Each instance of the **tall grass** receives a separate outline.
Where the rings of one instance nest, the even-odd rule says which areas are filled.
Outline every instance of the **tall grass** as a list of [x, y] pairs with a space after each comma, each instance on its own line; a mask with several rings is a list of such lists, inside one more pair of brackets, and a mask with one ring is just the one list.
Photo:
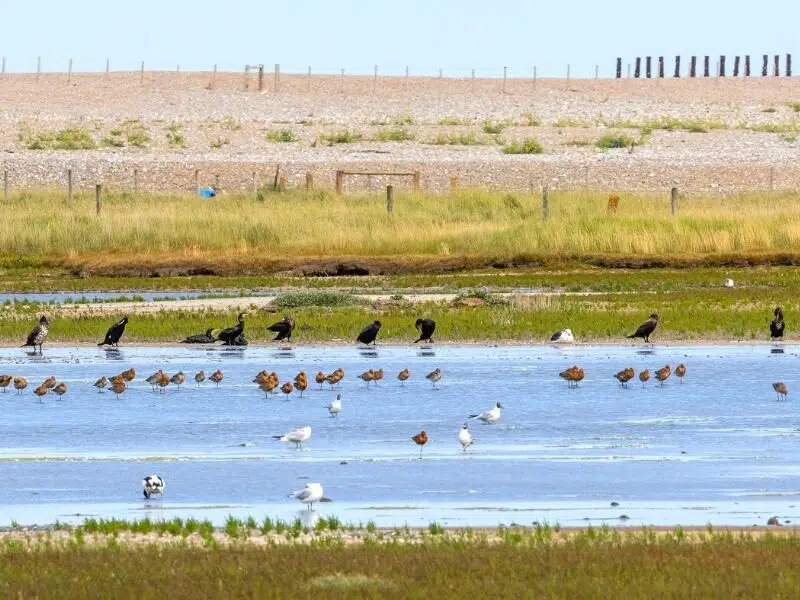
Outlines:
[[539, 194], [511, 194], [466, 190], [446, 196], [396, 192], [393, 215], [387, 215], [379, 195], [329, 196], [322, 202], [301, 192], [271, 195], [268, 203], [244, 196], [225, 196], [214, 202], [189, 196], [182, 197], [110, 195], [104, 200], [102, 213], [96, 217], [93, 198], [87, 193], [68, 202], [61, 192], [24, 192], [11, 195], [0, 224], [0, 258], [9, 266], [52, 264], [120, 264], [141, 265], [151, 260], [188, 264], [206, 264], [210, 258], [215, 266], [238, 261], [257, 263], [259, 259], [345, 257], [400, 259], [485, 257], [504, 259], [558, 256], [562, 258], [611, 257], [664, 257], [669, 260], [680, 256], [794, 254], [800, 249], [800, 205], [793, 194], [754, 194], [727, 198], [693, 197], [681, 204], [679, 216], [671, 218], [667, 196], [623, 196], [615, 216], [607, 216], [607, 193], [551, 191], [548, 221], [543, 221]]

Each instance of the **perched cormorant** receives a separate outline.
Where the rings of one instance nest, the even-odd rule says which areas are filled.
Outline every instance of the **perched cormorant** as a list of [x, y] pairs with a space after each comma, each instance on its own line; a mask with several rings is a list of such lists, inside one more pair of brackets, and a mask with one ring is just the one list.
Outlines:
[[244, 317], [248, 315], [248, 312], [243, 312], [238, 315], [238, 321], [237, 325], [221, 330], [217, 337], [217, 340], [223, 341], [224, 345], [246, 345], [247, 343], [243, 336], [244, 326]]
[[377, 320], [371, 324], [364, 328], [357, 337], [356, 341], [367, 345], [370, 344], [375, 344], [378, 333], [381, 327], [381, 322]]
[[291, 341], [291, 337], [295, 324], [294, 320], [288, 316], [285, 316], [282, 320], [273, 324], [267, 328], [270, 331], [278, 333], [273, 339], [273, 341], [279, 341], [284, 340]]
[[785, 324], [783, 320], [783, 313], [781, 307], [776, 307], [774, 310], [774, 319], [770, 323], [770, 333], [772, 339], [782, 339], [784, 334]]
[[37, 345], [41, 353], [42, 345], [48, 335], [50, 322], [44, 314], [40, 319], [38, 324], [31, 330], [23, 347], [30, 346], [34, 346], [34, 353]]
[[426, 341], [433, 344], [432, 336], [436, 328], [436, 324], [434, 320], [430, 319], [420, 319], [418, 318], [415, 323], [415, 327], [420, 333], [420, 337], [413, 343], [417, 343], [421, 341]]
[[112, 325], [108, 330], [103, 341], [97, 344], [98, 346], [109, 345], [117, 346], [123, 334], [129, 318], [125, 315], [122, 319]]
[[646, 321], [639, 326], [635, 333], [626, 337], [630, 339], [633, 338], [643, 338], [645, 342], [649, 342], [649, 336], [653, 333], [657, 326], [659, 321], [659, 316], [654, 312]]
[[214, 328], [208, 328], [204, 334], [191, 335], [184, 339], [181, 343], [213, 343], [217, 340], [212, 334]]

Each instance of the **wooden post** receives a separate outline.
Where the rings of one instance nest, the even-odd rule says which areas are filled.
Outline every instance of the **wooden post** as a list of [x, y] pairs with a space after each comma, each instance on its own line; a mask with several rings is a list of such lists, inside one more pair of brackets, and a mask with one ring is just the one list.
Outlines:
[[450, 179], [450, 190], [451, 194], [457, 192], [458, 186], [458, 177], [456, 176], [451, 176]]
[[616, 62], [616, 78], [619, 79], [622, 77], [622, 59], [621, 57], [617, 57]]
[[8, 202], [9, 188], [9, 182], [8, 169], [4, 170], [3, 179], [3, 181], [4, 201]]
[[143, 85], [144, 81], [144, 61], [141, 62], [140, 73], [140, 85]]
[[194, 174], [194, 182], [195, 194], [198, 192], [199, 188], [199, 173], [200, 173], [199, 169], [195, 169]]
[[719, 61], [719, 74], [718, 72], [719, 77], [725, 77], [726, 75], [726, 57], [725, 55], [721, 55]]
[[671, 211], [672, 217], [676, 215], [678, 211], [678, 188], [679, 187], [675, 186], [671, 188]]
[[751, 68], [750, 55], [746, 55], [745, 58], [744, 76], [748, 78], [751, 74]]
[[73, 67], [73, 60], [71, 57], [68, 62], [68, 83], [71, 83], [71, 79]]
[[413, 191], [417, 194], [420, 190], [420, 171], [416, 169], [413, 173]]
[[386, 209], [388, 214], [392, 214], [393, 210], [393, 185], [387, 185], [386, 192]]
[[336, 193], [340, 195], [343, 194], [344, 176], [344, 172], [340, 170], [337, 170], [336, 173], [335, 188], [336, 186]]
[[597, 80], [599, 79], [599, 65], [596, 64], [595, 67], [595, 74], [594, 79]]
[[640, 78], [641, 70], [641, 57], [636, 57], [635, 61], [634, 74], [634, 78]]
[[502, 93], [505, 94], [506, 92], [507, 76], [507, 66], [504, 66], [503, 71], [503, 72]]
[[95, 187], [96, 205], [96, 215], [100, 215], [102, 207], [102, 184], [97, 183]]
[[36, 81], [38, 84], [40, 76], [41, 72], [41, 56], [37, 56], [37, 72]]
[[276, 164], [276, 169], [273, 182], [273, 190], [276, 191], [278, 190], [279, 179], [280, 173], [280, 163]]
[[568, 86], [570, 81], [570, 76], [571, 66], [569, 63], [567, 66], [566, 81]]
[[680, 55], [676, 55], [675, 59], [674, 78], [680, 78], [680, 67], [681, 59]]
[[542, 188], [542, 205], [543, 219], [548, 221], [549, 215], [549, 190], [546, 184]]
[[780, 56], [776, 54], [775, 56], [774, 54], [774, 65], [773, 74], [776, 78], [780, 75], [780, 71], [779, 66]]
[[282, 175], [279, 179], [279, 188], [278, 188], [280, 192], [286, 192], [288, 189], [288, 180], [286, 176]]
[[312, 69], [310, 65], [308, 68], [307, 80], [308, 90], [309, 94], [312, 90], [311, 81]]
[[651, 56], [646, 56], [645, 59], [645, 68], [646, 78], [651, 78]]
[[313, 173], [309, 171], [310, 172], [306, 172], [305, 182], [306, 190], [307, 192], [313, 190], [314, 184], [314, 180]]
[[72, 199], [73, 182], [72, 175], [72, 169], [67, 169], [67, 199], [71, 201]]
[[215, 181], [214, 186], [217, 193], [218, 194], [220, 190], [220, 176], [219, 174], [215, 174]]
[[378, 68], [378, 65], [374, 65], [373, 89], [373, 93], [375, 93], [377, 89]]
[[690, 75], [689, 73], [690, 78], [695, 78], [696, 76], [697, 57], [696, 56], [692, 56], [690, 60]]
[[710, 75], [710, 58], [707, 54], [705, 57], [704, 55], [703, 76], [705, 77], [709, 77]]
[[6, 70], [6, 58], [4, 55], [2, 58], [2, 74], [5, 74]]
[[[277, 92], [279, 91], [280, 77], [280, 64], [276, 63], [274, 69], [274, 91]], [[261, 86], [261, 81], [260, 84]]]
[[106, 77], [109, 75], [110, 69], [110, 58], [107, 58], [106, 61], [106, 67], [105, 71]]
[[763, 54], [762, 73], [762, 77], [766, 77], [768, 73], [768, 64], [769, 58], [767, 54]]
[[210, 89], [215, 89], [217, 70], [217, 64], [214, 64], [213, 67], [212, 71], [212, 75], [210, 85]]
[[792, 57], [790, 53], [786, 53], [785, 64], [785, 73], [787, 77], [791, 77], [792, 75]]
[[664, 69], [664, 57], [659, 55], [658, 60], [658, 77], [663, 79], [665, 74]]
[[740, 56], [735, 56], [734, 61], [733, 74], [734, 78], [739, 76], [740, 68]]
[[134, 195], [138, 195], [138, 169], [135, 168], [133, 171], [133, 183]]

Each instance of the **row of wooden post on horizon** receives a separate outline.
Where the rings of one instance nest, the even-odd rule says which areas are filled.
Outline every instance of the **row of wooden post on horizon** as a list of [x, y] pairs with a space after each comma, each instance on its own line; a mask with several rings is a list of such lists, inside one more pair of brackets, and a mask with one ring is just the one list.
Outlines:
[[[745, 77], [751, 77], [751, 56], [745, 55], [742, 68], [742, 61], [740, 56], [734, 56], [732, 76], [737, 78], [741, 74]], [[644, 77], [650, 79], [653, 75], [653, 57], [647, 55], [644, 59]], [[726, 77], [726, 55], [721, 55], [717, 63], [716, 73], [717, 77]], [[688, 77], [693, 78], [697, 77], [698, 56], [690, 56]], [[657, 78], [665, 78], [665, 57], [660, 55], [657, 59]], [[792, 77], [792, 54], [786, 53], [784, 62], [785, 76]], [[711, 56], [707, 55], [703, 57], [703, 66], [702, 77], [711, 77], [710, 62]], [[642, 57], [635, 57], [633, 77], [638, 78], [642, 77]], [[676, 55], [674, 61], [673, 78], [681, 78], [681, 55]], [[773, 57], [773, 65], [772, 74], [776, 77], [780, 76], [780, 55], [776, 53]], [[766, 77], [769, 73], [769, 55], [763, 54], [762, 59], [761, 76]], [[616, 60], [616, 79], [622, 78], [622, 71], [623, 59], [619, 56]], [[630, 69], [632, 65], [628, 64], [628, 79], [631, 75]]]

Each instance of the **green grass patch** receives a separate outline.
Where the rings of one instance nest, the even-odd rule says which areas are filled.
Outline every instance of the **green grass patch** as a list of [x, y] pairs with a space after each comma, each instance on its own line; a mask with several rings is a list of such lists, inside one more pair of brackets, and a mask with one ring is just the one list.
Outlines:
[[473, 120], [465, 118], [453, 116], [448, 116], [440, 119], [436, 122], [440, 126], [469, 126], [473, 124]]
[[634, 140], [631, 137], [624, 134], [616, 133], [610, 133], [601, 137], [595, 142], [595, 146], [602, 149], [616, 149], [629, 147], [634, 144]]
[[508, 154], [540, 154], [544, 152], [544, 148], [539, 141], [533, 138], [529, 138], [522, 140], [515, 140], [509, 144], [505, 145], [503, 148], [503, 153]]
[[348, 130], [341, 131], [320, 135], [320, 140], [330, 146], [341, 144], [345, 144], [358, 142], [363, 138], [363, 134], [359, 132], [355, 132]]
[[507, 127], [507, 123], [503, 122], [496, 122], [487, 120], [483, 123], [482, 127], [482, 131], [487, 134], [500, 134]]
[[279, 130], [269, 131], [265, 133], [265, 139], [271, 142], [278, 143], [292, 143], [298, 141], [297, 135], [290, 129], [281, 129]]
[[399, 127], [385, 128], [378, 131], [375, 136], [378, 141], [389, 142], [387, 141], [398, 142], [407, 141], [415, 139], [415, 134], [404, 127], [400, 126]]
[[469, 132], [453, 132], [451, 133], [440, 133], [432, 140], [428, 143], [435, 145], [482, 145], [486, 143], [486, 141], [479, 138], [475, 133]]
[[82, 128], [72, 127], [54, 131], [44, 131], [34, 132], [24, 125], [18, 134], [18, 138], [24, 147], [30, 150], [88, 150], [97, 148], [97, 144], [89, 131]]
[[176, 123], [172, 123], [167, 127], [166, 136], [167, 143], [170, 148], [185, 148], [187, 145], [183, 131], [182, 125]]

